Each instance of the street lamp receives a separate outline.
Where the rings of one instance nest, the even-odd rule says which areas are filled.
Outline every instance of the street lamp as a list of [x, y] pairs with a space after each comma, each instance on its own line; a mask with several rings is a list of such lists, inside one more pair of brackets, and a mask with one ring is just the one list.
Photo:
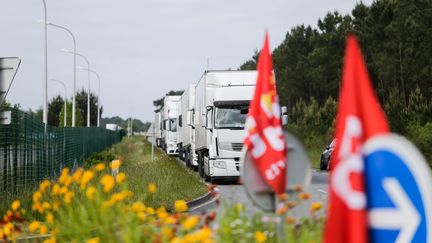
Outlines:
[[[76, 117], [75, 118], [76, 109], [76, 102], [75, 98], [76, 88], [76, 54], [74, 54], [74, 71], [73, 90], [73, 94], [72, 113], [72, 127], [75, 127], [76, 121], [75, 123]], [[50, 22], [44, 21], [40, 21], [46, 24], [47, 25], [64, 30], [68, 33], [69, 33], [72, 38], [74, 45], [73, 53], [76, 53], [76, 39], [73, 33], [67, 28]]]
[[97, 127], [100, 127], [100, 77], [96, 71], [87, 69], [88, 68], [81, 67], [77, 67], [80, 69], [85, 71], [89, 71], [93, 73], [97, 77], [98, 81], [98, 92], [97, 109]]
[[68, 49], [62, 49], [62, 51], [67, 53], [77, 55], [81, 57], [86, 61], [88, 69], [88, 88], [87, 105], [87, 127], [90, 127], [90, 64], [88, 60], [85, 56], [81, 54], [76, 52], [77, 51], [66, 50]]
[[43, 102], [43, 121], [45, 124], [45, 133], [47, 128], [48, 120], [48, 110], [47, 112], [48, 104], [48, 93], [47, 89], [48, 85], [48, 77], [47, 79], [48, 71], [48, 65], [47, 36], [47, 8], [46, 1], [42, 0], [44, 7], [44, 18], [45, 22], [44, 27], [44, 43], [45, 47], [44, 54], [45, 63], [44, 72], [44, 79]]
[[59, 80], [51, 78], [50, 80], [61, 84], [64, 88], [65, 94], [65, 100], [64, 104], [65, 102], [64, 109], [64, 127], [68, 126], [67, 125], [67, 89], [65, 83]]

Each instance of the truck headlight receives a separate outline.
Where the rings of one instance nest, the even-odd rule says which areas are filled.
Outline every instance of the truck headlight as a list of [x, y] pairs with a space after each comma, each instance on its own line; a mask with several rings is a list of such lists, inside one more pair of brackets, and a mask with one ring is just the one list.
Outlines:
[[214, 167], [222, 169], [226, 169], [226, 163], [223, 161], [214, 161], [213, 164]]

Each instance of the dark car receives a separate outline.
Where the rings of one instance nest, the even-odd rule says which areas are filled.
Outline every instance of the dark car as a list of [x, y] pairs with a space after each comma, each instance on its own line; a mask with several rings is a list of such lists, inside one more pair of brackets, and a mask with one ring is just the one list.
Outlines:
[[323, 170], [327, 170], [330, 168], [330, 164], [331, 156], [336, 144], [336, 139], [333, 139], [331, 143], [327, 146], [321, 155], [320, 164], [320, 169]]

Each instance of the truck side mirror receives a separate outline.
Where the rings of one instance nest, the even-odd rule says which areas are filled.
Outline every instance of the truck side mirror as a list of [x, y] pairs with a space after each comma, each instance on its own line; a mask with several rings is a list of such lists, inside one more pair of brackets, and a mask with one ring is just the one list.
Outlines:
[[206, 129], [210, 130], [212, 133], [213, 129], [211, 121], [212, 119], [212, 115], [213, 107], [209, 106], [207, 107], [206, 108], [206, 113], [205, 120], [206, 118], [205, 122], [206, 120], [205, 124], [207, 125], [205, 125]]
[[186, 124], [194, 129], [195, 128], [193, 123], [193, 119], [194, 111], [193, 109], [191, 110], [187, 110], [186, 119]]

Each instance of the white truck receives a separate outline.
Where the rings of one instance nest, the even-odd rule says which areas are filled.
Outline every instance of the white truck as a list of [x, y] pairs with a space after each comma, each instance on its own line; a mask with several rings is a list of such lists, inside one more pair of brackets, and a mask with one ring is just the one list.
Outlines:
[[191, 122], [193, 118], [193, 113], [195, 102], [195, 85], [190, 84], [188, 88], [184, 92], [178, 105], [178, 138], [179, 158], [184, 161], [187, 166], [191, 168], [195, 168], [198, 166], [196, 157], [195, 152], [195, 139], [194, 126], [190, 126]]
[[244, 129], [246, 117], [248, 113], [250, 100], [252, 99], [257, 78], [257, 71], [205, 71], [198, 82], [195, 87], [195, 103], [193, 111], [194, 115], [189, 124], [194, 128], [195, 136], [195, 152], [197, 156], [198, 170], [200, 175], [207, 180], [212, 181], [215, 179], [232, 179], [240, 177], [239, 167], [241, 152], [246, 132]]
[[162, 128], [161, 114], [160, 112], [155, 113], [154, 123], [153, 121], [154, 130], [155, 142], [157, 147], [161, 147], [162, 145], [161, 126]]
[[164, 100], [164, 104], [161, 112], [162, 128], [162, 135], [161, 133], [162, 141], [162, 147], [166, 152], [167, 154], [172, 155], [178, 155], [177, 140], [177, 102], [179, 102], [181, 96], [165, 96]]

